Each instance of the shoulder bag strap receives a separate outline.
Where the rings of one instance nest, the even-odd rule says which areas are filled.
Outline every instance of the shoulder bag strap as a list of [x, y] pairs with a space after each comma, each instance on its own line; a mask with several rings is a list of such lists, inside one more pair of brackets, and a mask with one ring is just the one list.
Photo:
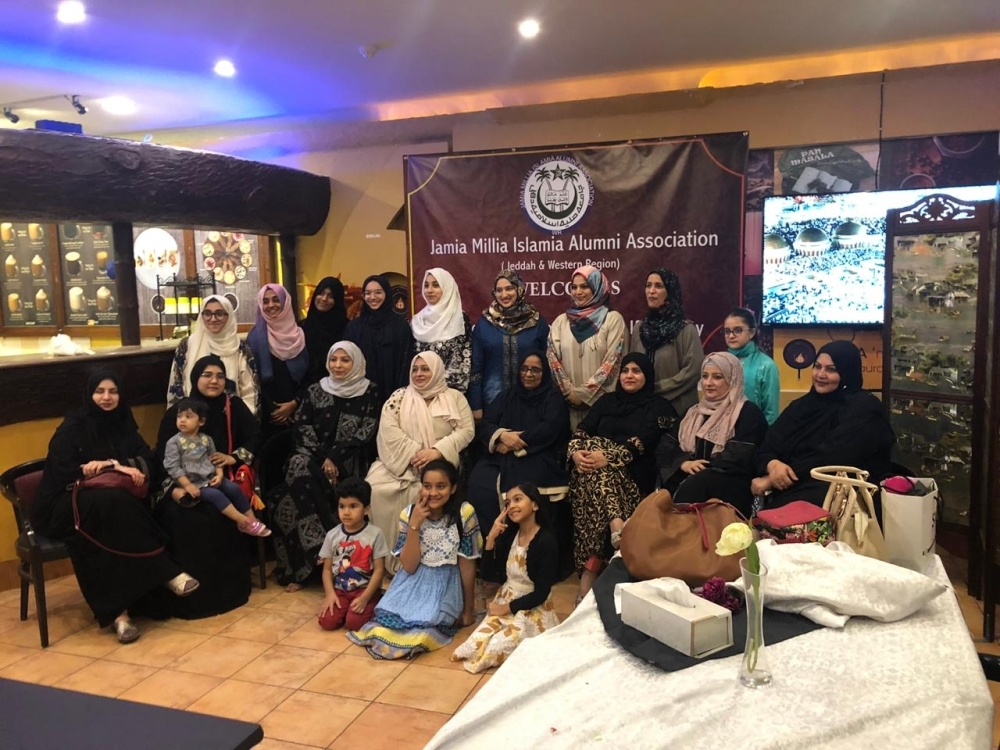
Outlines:
[[71, 500], [74, 523], [74, 527], [79, 534], [99, 548], [105, 551], [118, 556], [130, 558], [145, 558], [154, 557], [165, 552], [165, 546], [161, 545], [156, 549], [150, 552], [132, 553], [113, 549], [101, 543], [84, 531], [81, 525], [80, 516], [78, 506], [78, 494], [84, 480], [77, 480], [73, 485]]

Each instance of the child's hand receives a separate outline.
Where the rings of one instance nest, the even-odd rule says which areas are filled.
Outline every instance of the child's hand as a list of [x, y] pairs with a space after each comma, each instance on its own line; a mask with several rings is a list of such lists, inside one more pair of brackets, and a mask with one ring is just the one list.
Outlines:
[[214, 474], [210, 479], [208, 483], [209, 486], [214, 488], [220, 485], [224, 477], [220, 474]]
[[201, 492], [199, 487], [193, 485], [185, 491], [193, 498], [196, 499], [200, 498]]
[[487, 538], [494, 540], [508, 528], [505, 522], [508, 514], [509, 505], [505, 505], [505, 506], [491, 528]]
[[490, 601], [487, 606], [487, 611], [489, 615], [499, 616], [512, 614], [511, 613], [509, 604], [499, 604], [494, 601]]
[[360, 615], [364, 610], [368, 603], [368, 599], [363, 595], [354, 599], [349, 607], [350, 611]]
[[430, 508], [429, 507], [429, 502], [424, 491], [421, 489], [410, 516], [409, 525], [418, 529], [425, 519], [429, 517]]
[[339, 600], [335, 593], [334, 593], [327, 596], [324, 601], [321, 610], [319, 614], [321, 617], [327, 613], [332, 615], [334, 610], [335, 609], [340, 607]]

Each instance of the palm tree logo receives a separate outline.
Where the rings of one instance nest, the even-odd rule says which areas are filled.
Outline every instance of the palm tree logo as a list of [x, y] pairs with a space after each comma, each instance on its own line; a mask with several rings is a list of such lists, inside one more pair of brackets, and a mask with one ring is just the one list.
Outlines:
[[534, 179], [539, 188], [537, 194], [537, 207], [542, 214], [554, 221], [566, 218], [575, 211], [580, 199], [578, 182], [580, 178], [580, 171], [570, 166], [563, 166], [557, 162], [550, 168], [544, 166], [536, 170], [534, 174]]
[[593, 200], [594, 187], [590, 176], [580, 164], [568, 157], [550, 157], [534, 165], [527, 173], [522, 184], [522, 205], [531, 220], [541, 228], [558, 233], [576, 224], [582, 217]]

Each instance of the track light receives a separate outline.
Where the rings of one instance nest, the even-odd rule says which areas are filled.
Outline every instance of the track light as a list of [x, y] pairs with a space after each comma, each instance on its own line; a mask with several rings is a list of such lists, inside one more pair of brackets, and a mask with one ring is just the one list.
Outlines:
[[10, 107], [3, 107], [3, 113], [4, 117], [13, 124], [19, 123], [20, 117], [13, 112]]
[[88, 108], [80, 102], [80, 97], [77, 95], [72, 95], [71, 99], [71, 103], [74, 108], [78, 114], [83, 115], [87, 114]]

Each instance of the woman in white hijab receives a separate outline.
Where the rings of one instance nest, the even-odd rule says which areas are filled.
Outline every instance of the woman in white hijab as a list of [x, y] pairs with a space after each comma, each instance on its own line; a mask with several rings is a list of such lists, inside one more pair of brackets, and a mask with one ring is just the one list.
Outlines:
[[333, 492], [335, 485], [345, 478], [365, 476], [374, 454], [374, 444], [381, 402], [375, 385], [365, 376], [366, 362], [361, 350], [350, 341], [338, 341], [330, 348], [327, 358], [327, 376], [308, 388], [295, 417], [295, 445], [287, 465], [285, 482], [268, 494], [266, 505], [271, 509], [273, 540], [277, 559], [276, 578], [293, 592], [316, 570], [316, 559], [327, 532], [339, 522]]
[[212, 295], [204, 299], [200, 315], [194, 323], [189, 336], [181, 340], [176, 349], [168, 383], [167, 406], [172, 406], [181, 399], [191, 395], [191, 371], [195, 363], [204, 356], [211, 354], [217, 355], [223, 360], [228, 378], [226, 392], [241, 398], [249, 409], [259, 418], [259, 386], [255, 362], [250, 346], [238, 337], [236, 316], [229, 300], [221, 295]]
[[469, 318], [463, 311], [458, 285], [451, 273], [441, 268], [432, 268], [425, 273], [422, 293], [427, 305], [412, 319], [411, 326], [416, 344], [416, 352], [432, 351], [439, 355], [444, 365], [447, 386], [464, 393], [468, 390], [471, 368], [471, 348], [472, 330]]
[[[474, 423], [468, 403], [460, 392], [446, 385], [443, 361], [435, 352], [425, 352], [412, 359], [409, 386], [395, 391], [382, 409], [377, 438], [378, 457], [369, 470], [367, 480], [372, 488], [370, 518], [382, 531], [390, 550], [394, 548], [398, 534], [398, 521], [401, 511], [416, 499], [420, 486], [420, 470], [432, 460], [443, 458], [458, 467], [460, 453], [474, 438]], [[387, 559], [387, 568], [391, 574], [399, 570], [399, 562], [394, 556]]]

